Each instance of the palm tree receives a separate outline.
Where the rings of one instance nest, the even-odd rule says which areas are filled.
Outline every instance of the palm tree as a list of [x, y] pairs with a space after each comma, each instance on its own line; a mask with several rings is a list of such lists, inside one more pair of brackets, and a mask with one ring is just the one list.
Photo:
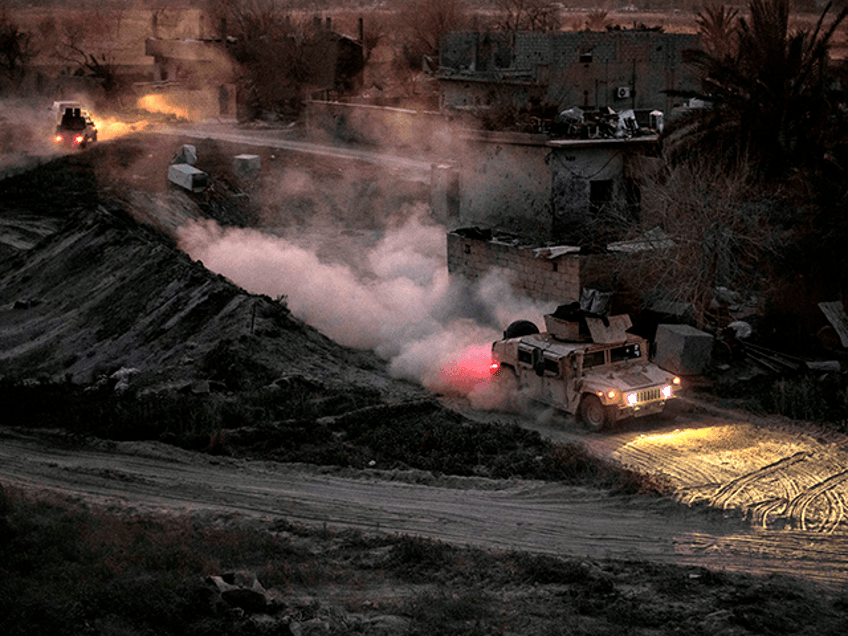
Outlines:
[[708, 5], [696, 13], [696, 22], [704, 51], [715, 57], [736, 54], [736, 20], [739, 13], [737, 9], [731, 9], [721, 5]]
[[823, 24], [832, 4], [826, 6], [813, 29], [789, 30], [790, 0], [751, 0], [750, 21], [740, 17], [736, 23], [737, 47], [735, 53], [701, 50], [690, 52], [690, 60], [700, 72], [701, 90], [694, 93], [677, 93], [700, 98], [712, 107], [690, 113], [670, 127], [666, 139], [673, 156], [681, 157], [696, 151], [700, 155], [707, 153], [731, 169], [743, 162], [750, 162], [761, 177], [767, 180], [782, 179], [795, 171], [816, 170], [829, 155], [828, 150], [845, 139], [845, 129], [840, 123], [845, 96], [836, 91], [833, 70], [828, 53], [830, 42], [836, 30], [848, 14], [848, 8], [841, 10], [827, 29]]

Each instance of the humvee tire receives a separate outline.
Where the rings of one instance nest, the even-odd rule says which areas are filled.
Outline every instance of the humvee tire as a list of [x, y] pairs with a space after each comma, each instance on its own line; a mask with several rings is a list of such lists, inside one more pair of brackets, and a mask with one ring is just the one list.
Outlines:
[[611, 423], [612, 419], [609, 409], [601, 403], [600, 399], [594, 395], [585, 395], [581, 401], [579, 409], [580, 416], [583, 424], [592, 430], [598, 431], [603, 429]]
[[536, 324], [527, 320], [518, 320], [511, 323], [504, 332], [504, 339], [508, 339], [530, 335], [538, 334], [540, 331]]

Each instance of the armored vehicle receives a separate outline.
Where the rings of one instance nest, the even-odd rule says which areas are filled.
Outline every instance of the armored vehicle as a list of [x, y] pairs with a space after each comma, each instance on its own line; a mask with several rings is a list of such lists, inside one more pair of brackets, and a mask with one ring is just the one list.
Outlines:
[[574, 415], [591, 429], [601, 429], [617, 420], [662, 412], [680, 385], [680, 378], [663, 370], [648, 360], [648, 341], [627, 331], [632, 325], [628, 315], [597, 317], [559, 311], [545, 316], [546, 332], [541, 332], [531, 321], [516, 321], [508, 327], [502, 339], [493, 343], [491, 368], [494, 381], [505, 391], [517, 391], [534, 400]]
[[56, 126], [54, 134], [54, 142], [60, 145], [83, 148], [89, 143], [97, 140], [97, 128], [89, 115], [82, 108], [67, 107]]

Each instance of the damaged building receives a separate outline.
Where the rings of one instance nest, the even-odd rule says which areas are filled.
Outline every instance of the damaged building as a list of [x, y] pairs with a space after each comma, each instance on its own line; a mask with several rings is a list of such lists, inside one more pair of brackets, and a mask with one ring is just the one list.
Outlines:
[[[195, 30], [187, 38], [160, 37], [162, 30], [154, 12], [151, 27], [154, 36], [145, 40], [145, 53], [154, 59], [154, 80], [149, 88], [159, 92], [178, 93], [182, 102], [191, 104], [194, 117], [236, 117], [246, 98], [232, 81], [242, 41], [228, 32], [226, 22], [222, 21], [212, 33], [205, 15], [200, 13]], [[276, 55], [263, 67], [263, 86], [272, 87], [276, 101], [303, 101], [310, 97], [328, 98], [349, 91], [359, 83], [364, 65], [363, 49], [361, 44], [362, 26], [360, 20], [360, 41], [333, 31], [330, 17], [323, 21], [316, 16], [307, 35], [297, 33], [292, 29], [281, 27], [282, 35], [269, 50]], [[297, 82], [285, 81], [291, 65], [297, 64]]]
[[696, 89], [695, 72], [684, 62], [684, 51], [698, 46], [698, 35], [664, 33], [657, 29], [620, 30], [546, 33], [449, 33], [442, 43], [439, 73], [440, 103], [445, 113], [468, 111], [475, 113], [500, 107], [525, 108], [546, 104], [556, 106], [556, 128], [531, 132], [471, 132], [463, 136], [467, 157], [433, 166], [432, 207], [436, 216], [448, 225], [448, 264], [450, 273], [474, 280], [497, 268], [517, 292], [539, 300], [574, 301], [588, 285], [613, 289], [630, 247], [616, 242], [641, 214], [641, 185], [644, 173], [655, 164], [664, 117], [678, 105], [668, 92]]
[[615, 297], [617, 313], [625, 313], [635, 309], [641, 300], [616, 288], [622, 268], [627, 267], [627, 256], [635, 251], [646, 249], [665, 249], [673, 245], [665, 235], [656, 230], [635, 241], [619, 241], [606, 244], [602, 250], [588, 250], [575, 245], [541, 245], [533, 240], [503, 231], [470, 226], [455, 229], [447, 233], [447, 263], [449, 273], [471, 282], [479, 281], [492, 271], [506, 280], [517, 294], [545, 302], [567, 303], [579, 300], [586, 289], [611, 290], [618, 292]]
[[520, 133], [468, 133], [464, 139], [466, 150], [474, 160], [434, 165], [432, 178], [433, 190], [431, 205], [436, 218], [444, 221], [449, 228], [472, 226], [498, 228], [543, 242], [558, 241], [575, 241], [575, 230], [586, 226], [602, 212], [614, 209], [632, 218], [639, 214], [639, 178], [641, 169], [657, 151], [657, 135], [617, 139], [549, 139], [545, 136]]
[[684, 61], [684, 51], [698, 47], [699, 36], [693, 34], [665, 33], [657, 29], [639, 28], [617, 30], [543, 33], [525, 32], [503, 33], [477, 32], [451, 32], [442, 41], [438, 73], [440, 106], [444, 110], [480, 110], [508, 103], [516, 108], [531, 104], [551, 104], [562, 109], [574, 107], [590, 110], [608, 107], [616, 111], [631, 109], [639, 115], [657, 110], [670, 113], [677, 104], [668, 91], [695, 90], [696, 83], [693, 71]]

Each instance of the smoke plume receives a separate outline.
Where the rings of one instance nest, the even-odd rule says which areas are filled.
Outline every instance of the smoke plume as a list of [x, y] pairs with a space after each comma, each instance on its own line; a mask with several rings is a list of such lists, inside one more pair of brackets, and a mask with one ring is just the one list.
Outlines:
[[284, 296], [292, 313], [341, 344], [374, 351], [389, 362], [393, 376], [418, 381], [431, 390], [474, 395], [484, 393], [488, 383], [491, 343], [500, 337], [508, 322], [521, 318], [541, 322], [541, 315], [552, 308], [515, 296], [506, 282], [494, 272], [474, 286], [449, 278], [445, 262], [445, 228], [428, 220], [424, 206], [401, 224], [387, 228], [377, 242], [364, 250], [356, 264], [328, 262], [317, 257], [314, 249], [301, 247], [302, 242], [252, 229], [222, 228], [213, 221], [192, 222], [178, 231], [179, 246], [193, 258], [201, 260], [207, 268], [221, 274], [248, 291], [276, 298]]

